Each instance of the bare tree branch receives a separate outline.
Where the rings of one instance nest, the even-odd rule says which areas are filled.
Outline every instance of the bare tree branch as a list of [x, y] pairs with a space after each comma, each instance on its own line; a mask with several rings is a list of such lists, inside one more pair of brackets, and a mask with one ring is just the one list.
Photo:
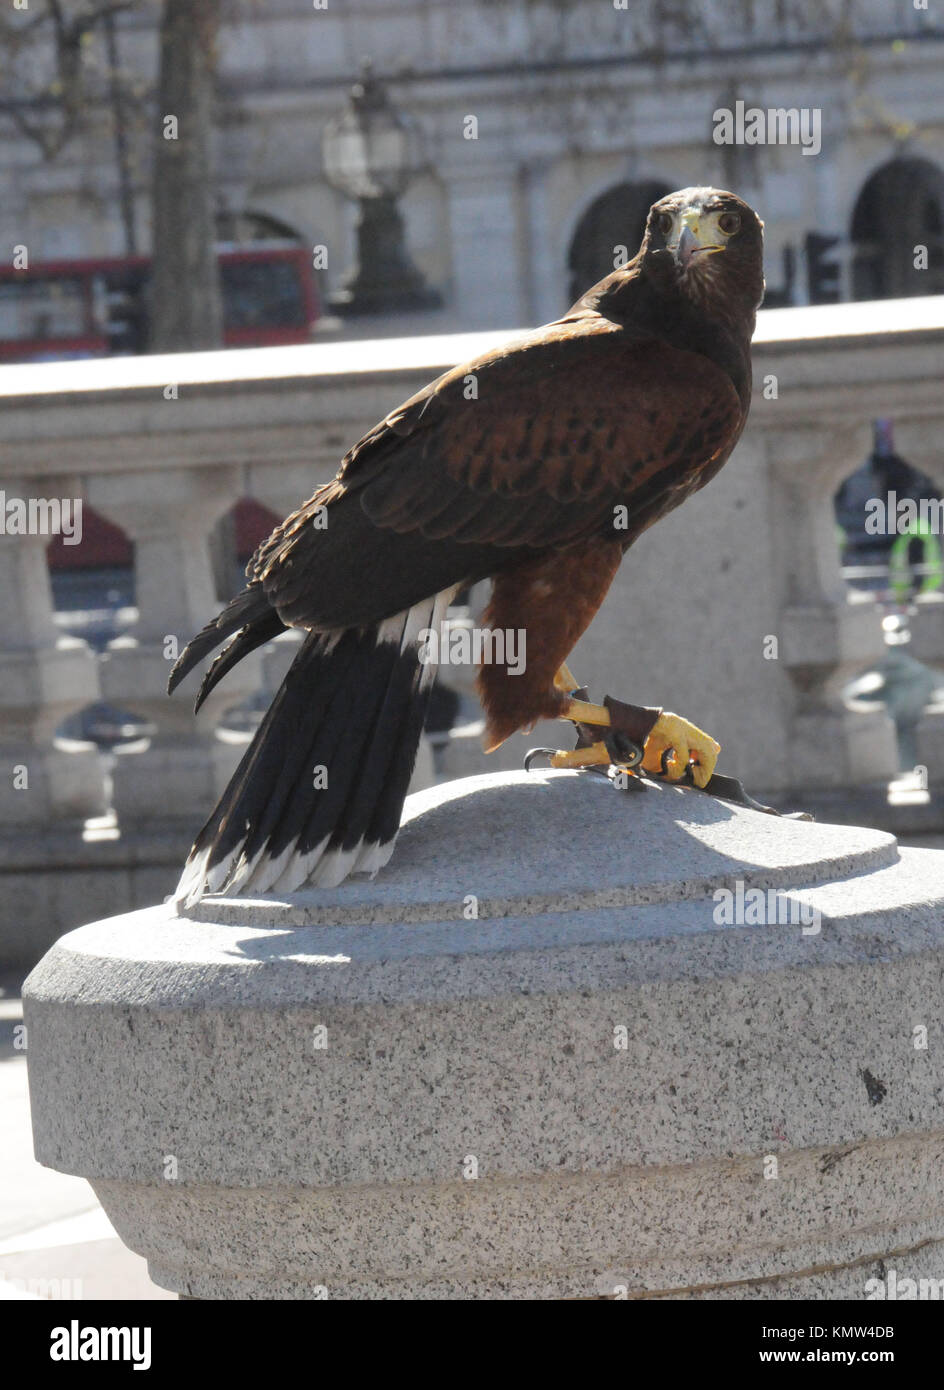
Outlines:
[[[0, 38], [14, 62], [27, 46], [41, 40], [43, 27], [49, 28], [55, 63], [55, 77], [44, 90], [18, 98], [8, 98], [0, 104], [0, 111], [11, 119], [18, 129], [39, 148], [46, 161], [54, 159], [77, 132], [81, 125], [86, 101], [86, 88], [83, 49], [90, 34], [107, 18], [139, 7], [139, 0], [110, 0], [69, 17], [60, 0], [45, 0], [45, 8], [25, 22], [12, 23], [7, 16], [0, 18]], [[54, 112], [57, 118], [54, 124], [34, 116], [35, 112]]]

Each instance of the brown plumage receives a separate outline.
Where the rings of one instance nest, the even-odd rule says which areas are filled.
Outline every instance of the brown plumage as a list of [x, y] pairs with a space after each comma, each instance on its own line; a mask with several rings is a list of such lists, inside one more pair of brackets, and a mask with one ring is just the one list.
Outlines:
[[[312, 633], [232, 784], [198, 839], [181, 889], [191, 898], [203, 891], [295, 886], [307, 877], [326, 884], [355, 869], [374, 870], [389, 855], [415, 751], [429, 680], [415, 657], [416, 632], [465, 584], [490, 576], [495, 583], [486, 625], [527, 633], [527, 668], [521, 677], [489, 664], [479, 674], [489, 747], [538, 719], [562, 714], [568, 697], [554, 686], [554, 675], [601, 604], [624, 551], [641, 533], [710, 479], [727, 459], [745, 424], [751, 389], [749, 345], [762, 289], [762, 224], [750, 208], [731, 193], [692, 188], [659, 200], [636, 259], [595, 286], [561, 319], [448, 372], [393, 411], [348, 452], [336, 476], [275, 530], [248, 565], [249, 586], [186, 650], [171, 675], [171, 687], [224, 637], [238, 633], [205, 679], [201, 696], [245, 653], [289, 624]], [[343, 789], [329, 798], [286, 770], [285, 758], [306, 767], [319, 749], [334, 749], [328, 772]], [[361, 774], [381, 777], [373, 795], [366, 793], [356, 764], [370, 754]], [[291, 736], [286, 730], [301, 719], [306, 699], [315, 712]], [[364, 727], [343, 733], [355, 717]]]

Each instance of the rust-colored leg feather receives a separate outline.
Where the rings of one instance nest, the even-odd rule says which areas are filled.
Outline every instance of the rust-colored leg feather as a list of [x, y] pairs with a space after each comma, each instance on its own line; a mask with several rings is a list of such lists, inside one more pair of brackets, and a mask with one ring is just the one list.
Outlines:
[[485, 747], [490, 752], [516, 731], [529, 729], [538, 719], [561, 717], [568, 700], [566, 693], [555, 687], [554, 677], [600, 607], [622, 559], [621, 543], [592, 540], [561, 553], [535, 557], [499, 573], [495, 580], [491, 600], [483, 620], [487, 629], [525, 632], [525, 670], [518, 676], [509, 675], [504, 665], [482, 665], [478, 677], [478, 690], [486, 716]]

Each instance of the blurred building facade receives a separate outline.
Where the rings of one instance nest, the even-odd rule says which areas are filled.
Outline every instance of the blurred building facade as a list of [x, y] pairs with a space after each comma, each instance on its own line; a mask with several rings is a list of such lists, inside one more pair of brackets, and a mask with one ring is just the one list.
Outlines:
[[[944, 88], [939, 80], [944, 33], [928, 10], [876, 0], [814, 4], [804, 0], [709, 0], [671, 5], [601, 0], [450, 0], [268, 0], [262, 5], [227, 4], [219, 51], [220, 91], [216, 153], [219, 212], [226, 226], [251, 238], [261, 226], [327, 252], [321, 290], [336, 290], [353, 260], [356, 211], [324, 178], [320, 139], [365, 58], [371, 58], [398, 106], [420, 125], [424, 154], [402, 202], [410, 251], [444, 304], [425, 316], [430, 329], [503, 326], [549, 320], [611, 265], [621, 246], [633, 252], [652, 198], [674, 187], [707, 182], [732, 187], [761, 209], [767, 223], [768, 303], [778, 305], [941, 292], [944, 203]], [[118, 81], [111, 80], [105, 34], [94, 28], [84, 49], [93, 99], [71, 138], [48, 160], [10, 117], [13, 106], [31, 110], [29, 63], [13, 83], [1, 117], [13, 137], [0, 142], [0, 188], [8, 246], [27, 245], [34, 261], [126, 255], [131, 221], [136, 249], [149, 250], [151, 147], [159, 6], [147, 3], [116, 16], [112, 45]], [[797, 145], [715, 144], [713, 115], [741, 100], [749, 107], [819, 110], [822, 146], [815, 155]], [[39, 105], [32, 120], [52, 126], [62, 114]], [[928, 269], [914, 269], [913, 246], [929, 247]], [[115, 121], [123, 136], [124, 156], [117, 155]]]

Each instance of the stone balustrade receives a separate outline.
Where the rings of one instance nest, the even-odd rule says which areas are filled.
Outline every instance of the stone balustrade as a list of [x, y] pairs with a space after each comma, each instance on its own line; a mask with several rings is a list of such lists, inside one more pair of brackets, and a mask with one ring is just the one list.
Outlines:
[[[285, 669], [291, 640], [236, 669], [195, 722], [186, 694], [170, 702], [163, 693], [172, 654], [217, 609], [210, 564], [210, 535], [221, 514], [245, 495], [283, 515], [333, 473], [344, 450], [370, 425], [437, 372], [509, 336], [493, 331], [458, 336], [317, 343], [309, 346], [0, 367], [0, 485], [8, 496], [79, 497], [125, 530], [134, 543], [139, 622], [97, 662], [83, 644], [56, 635], [41, 536], [3, 536], [0, 550], [5, 600], [2, 613], [0, 867], [14, 877], [47, 865], [57, 869], [62, 912], [42, 912], [51, 937], [98, 912], [125, 910], [155, 896], [155, 880], [171, 885], [181, 855], [240, 752], [215, 732], [221, 713]], [[879, 611], [872, 604], [851, 602], [841, 580], [830, 502], [836, 488], [868, 455], [873, 417], [893, 416], [898, 453], [944, 485], [944, 461], [939, 450], [944, 403], [940, 380], [944, 305], [934, 298], [762, 312], [755, 341], [755, 399], [746, 435], [720, 477], [636, 544], [571, 665], [592, 692], [674, 707], [711, 731], [724, 745], [723, 768], [770, 798], [849, 791], [886, 781], [897, 771], [893, 726], [885, 713], [851, 714], [838, 697], [843, 682], [883, 653]], [[99, 697], [139, 713], [156, 725], [150, 745], [115, 756], [113, 770], [92, 747], [64, 746], [53, 733], [65, 715]], [[485, 764], [464, 738], [454, 767], [442, 757], [445, 774], [518, 764], [528, 743], [557, 741], [561, 734], [544, 727]], [[928, 599], [916, 624], [922, 660], [944, 666], [942, 605]], [[944, 750], [937, 714], [918, 731], [932, 784]], [[16, 959], [23, 926], [19, 912], [1, 927], [0, 957]], [[91, 840], [82, 822], [113, 806], [117, 826]], [[96, 901], [67, 892], [68, 874], [106, 896]], [[14, 784], [13, 768], [29, 768], [28, 790]], [[19, 953], [28, 961], [48, 942], [35, 942]]]

